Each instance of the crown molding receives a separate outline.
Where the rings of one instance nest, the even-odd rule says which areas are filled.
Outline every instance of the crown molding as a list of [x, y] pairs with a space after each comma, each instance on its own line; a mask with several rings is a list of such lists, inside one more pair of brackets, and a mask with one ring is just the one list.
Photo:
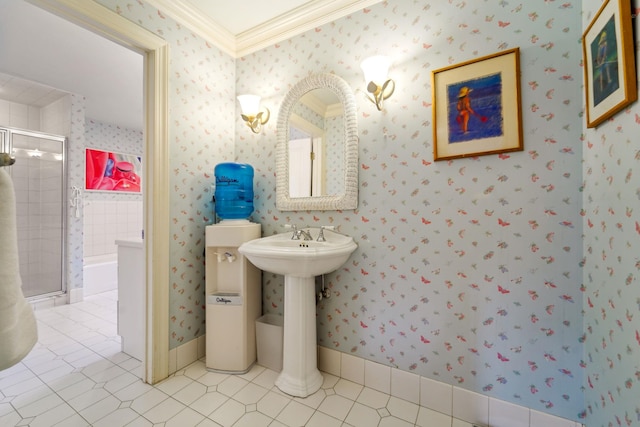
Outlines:
[[380, 0], [316, 0], [275, 18], [238, 35], [237, 40], [237, 50], [236, 57], [241, 57], [291, 38], [302, 33], [373, 5], [382, 1]]
[[199, 10], [186, 3], [170, 0], [144, 0], [148, 3], [163, 13], [174, 19], [223, 51], [235, 58], [237, 49], [236, 36], [215, 22], [209, 19]]
[[196, 33], [234, 58], [238, 58], [283, 41], [302, 33], [378, 3], [383, 0], [314, 0], [251, 29], [236, 36], [205, 16], [201, 11], [186, 3], [178, 2], [174, 0], [144, 0], [148, 3]]

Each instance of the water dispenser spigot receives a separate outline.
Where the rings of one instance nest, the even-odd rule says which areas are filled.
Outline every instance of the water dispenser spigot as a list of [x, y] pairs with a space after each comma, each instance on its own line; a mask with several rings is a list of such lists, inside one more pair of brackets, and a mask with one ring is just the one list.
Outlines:
[[216, 252], [215, 253], [217, 256], [217, 261], [220, 263], [224, 261], [226, 261], [230, 263], [235, 261], [236, 260], [236, 256], [232, 253], [228, 251], [226, 251], [222, 253]]

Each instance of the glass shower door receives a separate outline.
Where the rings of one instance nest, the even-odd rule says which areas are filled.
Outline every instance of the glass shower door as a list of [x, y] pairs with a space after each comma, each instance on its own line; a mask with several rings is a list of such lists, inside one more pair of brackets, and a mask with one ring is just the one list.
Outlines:
[[9, 142], [12, 154], [17, 160], [9, 169], [14, 185], [16, 196], [17, 227], [20, 268], [24, 297], [46, 296], [65, 292], [64, 270], [65, 206], [65, 171], [64, 162], [65, 138], [41, 133], [9, 129]]

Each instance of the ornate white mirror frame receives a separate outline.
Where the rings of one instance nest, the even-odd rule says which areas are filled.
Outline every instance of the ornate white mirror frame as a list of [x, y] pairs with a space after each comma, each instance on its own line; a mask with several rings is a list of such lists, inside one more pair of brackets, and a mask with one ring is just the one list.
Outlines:
[[[281, 211], [304, 210], [337, 210], [356, 209], [358, 204], [358, 135], [355, 98], [351, 87], [341, 78], [332, 74], [324, 74], [312, 75], [298, 82], [286, 95], [280, 108], [278, 117], [277, 130], [276, 165], [276, 207]], [[344, 190], [338, 194], [322, 196], [291, 198], [289, 188], [289, 119], [296, 104], [303, 95], [312, 90], [322, 88], [328, 89], [335, 93], [343, 106], [344, 111]]]

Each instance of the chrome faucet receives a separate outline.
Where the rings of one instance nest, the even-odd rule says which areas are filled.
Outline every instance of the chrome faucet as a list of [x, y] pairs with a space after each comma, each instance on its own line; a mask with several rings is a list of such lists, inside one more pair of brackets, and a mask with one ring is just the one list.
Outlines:
[[292, 240], [299, 240], [300, 238], [300, 234], [295, 224], [294, 224], [290, 226], [292, 228], [293, 232], [291, 239]]
[[324, 231], [325, 227], [323, 226], [321, 226], [319, 234], [317, 238], [317, 241], [320, 242], [325, 242], [326, 240], [325, 236], [324, 235]]
[[320, 229], [319, 236], [318, 234], [317, 241], [320, 242], [326, 242], [326, 239], [324, 235], [324, 230], [326, 229], [333, 230], [334, 228], [334, 226], [321, 226]]
[[310, 232], [303, 230], [298, 230], [298, 238], [299, 240], [301, 234], [303, 236], [305, 241], [309, 241], [314, 239], [312, 237], [310, 233]]
[[299, 230], [295, 224], [286, 227], [292, 227], [293, 233], [291, 239], [292, 240], [300, 240], [301, 236], [304, 237], [305, 242], [306, 241], [313, 240], [312, 236], [311, 236], [310, 232], [300, 229]]

